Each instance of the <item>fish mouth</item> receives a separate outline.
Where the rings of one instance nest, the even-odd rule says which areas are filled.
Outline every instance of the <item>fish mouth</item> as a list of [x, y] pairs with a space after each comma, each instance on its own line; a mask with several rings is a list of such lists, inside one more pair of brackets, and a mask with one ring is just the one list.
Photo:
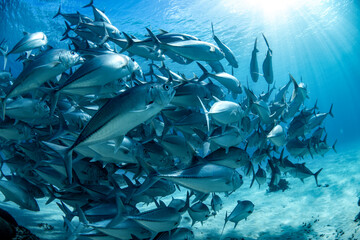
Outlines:
[[78, 62], [79, 63], [84, 63], [86, 60], [84, 57], [80, 56]]

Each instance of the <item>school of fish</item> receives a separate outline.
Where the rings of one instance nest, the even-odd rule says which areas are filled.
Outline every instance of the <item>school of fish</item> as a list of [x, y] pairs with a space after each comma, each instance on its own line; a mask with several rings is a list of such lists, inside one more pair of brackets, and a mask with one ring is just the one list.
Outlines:
[[[251, 79], [254, 83], [264, 79], [268, 84], [268, 90], [259, 95], [234, 76], [234, 71], [239, 65], [233, 52], [217, 36], [211, 22], [213, 44], [184, 33], [173, 33], [162, 30], [157, 34], [147, 28], [142, 39], [120, 31], [111, 22], [104, 12], [95, 7], [92, 0], [86, 7], [92, 7], [93, 18], [78, 13], [62, 13], [60, 6], [54, 18], [61, 16], [65, 19], [66, 30], [62, 40], [69, 42], [69, 49], [59, 49], [48, 45], [47, 36], [42, 32], [26, 33], [11, 50], [5, 39], [0, 42], [0, 53], [4, 59], [4, 70], [0, 72], [0, 98], [1, 106], [0, 143], [1, 171], [0, 190], [7, 200], [14, 202], [21, 208], [33, 211], [41, 211], [36, 199], [48, 197], [47, 203], [55, 201], [64, 214], [64, 222], [72, 238], [91, 239], [195, 239], [191, 228], [195, 224], [202, 223], [222, 209], [224, 198], [243, 187], [243, 177], [250, 177], [252, 184], [275, 186], [287, 174], [302, 181], [313, 176], [317, 187], [320, 169], [314, 172], [294, 159], [317, 155], [323, 156], [331, 149], [335, 150], [335, 143], [329, 146], [323, 122], [329, 115], [333, 117], [332, 104], [328, 112], [319, 112], [317, 104], [308, 109], [304, 104], [308, 96], [307, 85], [298, 81], [290, 74], [288, 83], [275, 90], [272, 62], [272, 50], [264, 34], [267, 51], [260, 71], [258, 64], [258, 39], [255, 39], [253, 51], [249, 54]], [[232, 212], [226, 212], [224, 229], [229, 221], [237, 225], [252, 214], [255, 206], [251, 201], [240, 199]], [[203, 73], [200, 77], [188, 72], [175, 72], [164, 65], [168, 60], [180, 65], [194, 64]], [[18, 61], [23, 62], [23, 69], [17, 77], [13, 77], [10, 69], [6, 71], [9, 54], [18, 54]], [[172, 195], [182, 189], [183, 199], [174, 198], [167, 206], [160, 198]], [[178, 227], [186, 211], [192, 220], [191, 227], [185, 228]], [[132, 56], [146, 59], [150, 70], [146, 74]], [[145, 211], [138, 210], [138, 204], [156, 204], [153, 209]], [[73, 229], [72, 219], [79, 216], [82, 228]], [[220, 61], [229, 63], [233, 73], [227, 73]], [[10, 173], [4, 172], [5, 164]]]

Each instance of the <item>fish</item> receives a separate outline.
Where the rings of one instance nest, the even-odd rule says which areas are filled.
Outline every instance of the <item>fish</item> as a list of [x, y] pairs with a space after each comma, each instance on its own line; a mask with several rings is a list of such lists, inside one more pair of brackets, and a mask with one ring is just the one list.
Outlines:
[[219, 196], [214, 193], [212, 195], [211, 204], [211, 208], [215, 213], [221, 210], [223, 205], [223, 202]]
[[267, 136], [267, 140], [268, 138], [274, 145], [278, 147], [282, 146], [286, 144], [286, 137], [285, 132], [282, 126], [278, 124], [279, 125], [274, 126], [274, 127], [269, 133]]
[[262, 66], [263, 72], [264, 75], [263, 75], [265, 79], [268, 84], [272, 84], [273, 82], [273, 75], [272, 58], [272, 51], [269, 46], [268, 42], [264, 34], [262, 34], [266, 44], [268, 48], [267, 53]]
[[250, 161], [250, 157], [246, 150], [240, 148], [234, 147], [230, 147], [227, 153], [224, 152], [227, 151], [223, 148], [220, 148], [213, 152], [207, 155], [204, 159], [206, 161], [210, 163], [216, 164], [224, 166], [235, 169], [241, 167], [246, 166], [246, 164]]
[[320, 172], [321, 172], [323, 168], [319, 169], [316, 173], [312, 173], [305, 165], [305, 163], [301, 163], [303, 164], [295, 164], [294, 163], [295, 167], [294, 169], [289, 171], [289, 173], [295, 178], [299, 178], [303, 183], [303, 179], [313, 176], [314, 176], [316, 184], [316, 186], [320, 186], [318, 183], [318, 176]]
[[62, 73], [71, 67], [79, 63], [83, 60], [78, 54], [72, 51], [61, 49], [52, 49], [38, 55], [31, 63], [27, 65], [16, 79], [11, 87], [7, 91], [5, 97], [1, 99], [2, 109], [2, 115], [3, 119], [5, 118], [6, 100], [20, 95], [32, 91], [51, 79]]
[[209, 116], [210, 117], [217, 123], [223, 125], [228, 125], [232, 123], [240, 122], [242, 118], [245, 114], [240, 105], [234, 102], [228, 101], [216, 101], [211, 107], [209, 111], [207, 110], [202, 101], [198, 96], [198, 99], [202, 107], [206, 117], [208, 129], [209, 132], [210, 128]]
[[262, 169], [260, 165], [258, 165], [258, 169], [256, 173], [255, 172], [254, 168], [252, 168], [253, 170], [253, 177], [250, 187], [250, 189], [255, 181], [256, 179], [256, 181], [259, 185], [259, 187], [265, 183], [267, 178], [266, 173], [267, 172], [263, 169]]
[[224, 54], [225, 56], [225, 58], [228, 62], [233, 68], [238, 68], [239, 66], [237, 61], [234, 55], [234, 54], [229, 47], [224, 44], [215, 34], [214, 32], [213, 23], [211, 23], [212, 32], [212, 36], [214, 40], [217, 44], [218, 46]]
[[4, 60], [4, 69], [6, 68], [7, 60], [7, 56], [11, 54], [26, 52], [29, 57], [31, 50], [42, 47], [47, 45], [48, 41], [47, 37], [43, 32], [39, 32], [31, 33], [24, 32], [24, 37], [8, 52], [4, 54], [3, 52]]
[[23, 98], [19, 98], [15, 100], [8, 103], [7, 102], [6, 111], [6, 116], [19, 121], [19, 120], [30, 123], [30, 124], [34, 124], [38, 123], [38, 121], [42, 119], [44, 124], [46, 118], [50, 118], [50, 109], [46, 102], [37, 99]]
[[165, 60], [165, 55], [158, 51], [155, 51], [153, 47], [143, 44], [136, 44], [133, 42], [139, 42], [139, 40], [133, 39], [132, 39], [125, 33], [122, 34], [125, 36], [125, 39], [116, 38], [110, 37], [109, 40], [113, 42], [119, 46], [123, 49], [126, 49], [127, 52], [132, 55], [136, 55], [144, 58], [156, 61], [161, 61]]
[[154, 240], [191, 240], [195, 239], [194, 234], [190, 229], [186, 228], [176, 228], [174, 229], [170, 231], [172, 232], [162, 232], [155, 236]]
[[187, 40], [170, 43], [163, 43], [152, 33], [150, 29], [146, 28], [148, 32], [155, 44], [158, 48], [174, 52], [175, 53], [188, 59], [196, 61], [216, 61], [220, 60], [224, 58], [224, 53], [217, 47], [213, 44], [197, 40]]
[[60, 5], [57, 12], [53, 17], [53, 19], [61, 15], [64, 18], [72, 25], [77, 25], [79, 22], [79, 17], [84, 22], [90, 23], [88, 22], [93, 22], [93, 20], [86, 16], [79, 13], [80, 12], [70, 14], [66, 14], [61, 12], [61, 5]]
[[281, 178], [281, 174], [280, 170], [278, 166], [273, 164], [272, 160], [269, 159], [268, 162], [269, 167], [270, 165], [271, 171], [271, 180], [269, 184], [270, 187], [277, 186], [278, 186], [279, 183]]
[[227, 211], [226, 213], [224, 226], [222, 231], [223, 231], [228, 221], [233, 222], [234, 222], [234, 229], [235, 229], [239, 221], [243, 220], [244, 219], [246, 220], [248, 216], [252, 214], [254, 210], [255, 205], [250, 201], [247, 200], [243, 201], [238, 200], [236, 206], [230, 214], [231, 215], [227, 215]]
[[[67, 94], [76, 95], [80, 91], [81, 96], [93, 93], [93, 89], [90, 87], [95, 87], [100, 90], [102, 86], [119, 79], [130, 76], [133, 74], [142, 77], [142, 71], [138, 64], [125, 55], [113, 53], [113, 54], [100, 55], [87, 61], [82, 65], [68, 78], [66, 82], [51, 91], [51, 112], [53, 113], [59, 97], [59, 94]], [[86, 89], [90, 89], [87, 92]]]
[[279, 103], [285, 102], [286, 96], [287, 91], [290, 86], [292, 82], [291, 78], [289, 81], [289, 82], [279, 89], [279, 91], [275, 94], [274, 101], [275, 102], [281, 102]]
[[[59, 9], [54, 17], [64, 17], [66, 29], [61, 40], [69, 45], [69, 50], [52, 48], [44, 42], [26, 47], [26, 36], [11, 48], [10, 54], [20, 54], [17, 60], [23, 64], [20, 74], [10, 69], [0, 72], [0, 95], [4, 119], [0, 127], [0, 189], [7, 200], [11, 200], [21, 208], [39, 212], [38, 198], [45, 198], [46, 205], [56, 200], [69, 233], [67, 238], [102, 239], [195, 239], [192, 230], [195, 224], [216, 216], [232, 198], [226, 198], [244, 184], [243, 176], [251, 178], [250, 188], [257, 182], [260, 186], [266, 183], [269, 175], [269, 192], [287, 183], [281, 176], [303, 179], [314, 176], [316, 185], [321, 168], [315, 174], [303, 164], [295, 163], [295, 158], [323, 156], [332, 149], [336, 152], [337, 139], [332, 146], [327, 143], [327, 132], [322, 125], [332, 114], [333, 104], [328, 112], [320, 111], [316, 104], [309, 108], [306, 101], [310, 94], [304, 81], [298, 83], [290, 73], [289, 80], [276, 91], [272, 63], [272, 51], [264, 35], [267, 51], [263, 66], [264, 77], [269, 86], [263, 90], [243, 85], [233, 72], [239, 65], [234, 54], [221, 40], [222, 36], [216, 35], [212, 23], [212, 39], [214, 44], [185, 33], [170, 32], [160, 29], [156, 35], [147, 28], [145, 37], [135, 36], [119, 30], [101, 10], [91, 1], [83, 7], [93, 13], [92, 19], [78, 12], [66, 14]], [[227, 209], [223, 231], [229, 221], [234, 222], [234, 229], [255, 210], [253, 202], [239, 200]], [[253, 82], [259, 81], [257, 38], [255, 39], [250, 62], [250, 74]], [[192, 228], [178, 228], [186, 211], [192, 220]], [[0, 55], [7, 55], [9, 49], [4, 38], [0, 43]], [[202, 74], [198, 77], [189, 64], [196, 60]], [[221, 61], [225, 58], [232, 68], [231, 74], [227, 73]], [[76, 216], [79, 220], [77, 227], [71, 223]], [[293, 88], [291, 97], [286, 94], [292, 84]], [[149, 70], [145, 75], [142, 71], [142, 64]], [[224, 191], [225, 199], [218, 193]]]
[[101, 11], [94, 6], [93, 4], [93, 0], [90, 0], [90, 3], [84, 6], [83, 7], [83, 8], [92, 7], [93, 11], [93, 15], [94, 15], [95, 22], [105, 22], [111, 24], [111, 23], [109, 19], [104, 13], [105, 12]]
[[90, 120], [74, 142], [70, 147], [60, 148], [56, 150], [60, 152], [64, 159], [69, 183], [72, 183], [72, 154], [73, 150], [82, 145], [89, 145], [116, 138], [122, 141], [124, 135], [130, 130], [160, 112], [162, 108], [166, 107], [175, 94], [175, 90], [170, 86], [166, 84], [147, 84], [134, 87], [111, 99], [103, 106], [102, 106]]
[[254, 82], [257, 82], [260, 74], [259, 75], [259, 71], [257, 59], [257, 53], [260, 51], [257, 48], [257, 37], [255, 40], [254, 47], [252, 51], [252, 55], [250, 63], [250, 73], [251, 77]]
[[242, 87], [241, 83], [237, 78], [232, 75], [225, 72], [217, 73], [216, 74], [210, 73], [206, 70], [204, 66], [202, 66], [198, 61], [197, 63], [199, 67], [200, 67], [203, 72], [203, 74], [199, 79], [198, 81], [202, 81], [207, 78], [210, 77], [216, 80], [231, 92], [234, 99], [236, 99], [238, 94], [242, 94]]
[[210, 212], [209, 208], [205, 204], [200, 201], [192, 205], [188, 210], [188, 212], [192, 220], [192, 222], [191, 226], [192, 226], [197, 222], [201, 222], [202, 225], [203, 223], [203, 221], [207, 220], [210, 216]]
[[131, 219], [128, 219], [116, 225], [109, 227], [105, 225], [110, 221], [107, 221], [99, 222], [95, 224], [91, 224], [92, 228], [93, 227], [100, 232], [104, 233], [107, 236], [111, 236], [117, 239], [121, 236], [121, 239], [133, 239], [132, 235], [137, 237], [141, 239], [151, 237], [152, 233], [147, 229], [135, 221]]
[[34, 197], [30, 195], [27, 189], [22, 188], [18, 185], [15, 182], [11, 181], [0, 180], [0, 190], [4, 195], [5, 197], [5, 201], [11, 201], [19, 205], [21, 207], [19, 208], [27, 209], [33, 211], [40, 211], [39, 205], [38, 204]]
[[161, 205], [157, 208], [136, 214], [132, 215], [124, 216], [125, 211], [124, 207], [119, 198], [117, 198], [118, 213], [116, 217], [112, 219], [112, 221], [106, 227], [113, 227], [125, 220], [130, 219], [152, 232], [158, 233], [159, 232], [170, 231], [175, 228], [179, 225], [182, 217], [180, 213], [176, 209], [169, 207], [163, 206]]
[[[230, 192], [234, 191], [240, 187], [243, 183], [242, 176], [236, 171], [230, 168], [223, 166], [207, 163], [202, 163], [184, 169], [162, 174], [160, 173], [155, 175], [156, 179], [163, 178], [185, 187], [202, 193], [219, 192]], [[213, 183], [211, 185], [207, 184], [209, 180]]]

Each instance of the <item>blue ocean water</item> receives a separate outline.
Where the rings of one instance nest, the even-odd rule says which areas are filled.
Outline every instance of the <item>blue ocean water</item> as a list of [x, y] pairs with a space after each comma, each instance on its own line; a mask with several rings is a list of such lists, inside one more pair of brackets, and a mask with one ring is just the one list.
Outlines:
[[[327, 111], [333, 102], [335, 119], [327, 119], [326, 128], [330, 143], [338, 138], [338, 145], [347, 144], [360, 139], [360, 96], [359, 92], [360, 86], [360, 40], [360, 1], [350, 0], [325, 0], [303, 1], [296, 0], [288, 1], [276, 0], [272, 1], [258, 0], [253, 1], [247, 0], [238, 1], [232, 0], [178, 0], [168, 1], [156, 0], [128, 1], [105, 0], [95, 2], [96, 6], [105, 12], [115, 26], [121, 31], [143, 38], [146, 33], [145, 26], [154, 30], [163, 29], [171, 32], [186, 33], [196, 36], [205, 41], [213, 42], [211, 32], [211, 22], [214, 23], [215, 32], [233, 51], [239, 62], [239, 68], [235, 70], [235, 75], [245, 86], [249, 73], [249, 64], [254, 41], [258, 37], [259, 61], [260, 68], [266, 53], [266, 46], [260, 34], [265, 34], [273, 51], [273, 59], [274, 79], [278, 88], [288, 81], [288, 73], [307, 84], [310, 98], [305, 105], [312, 106], [317, 98], [320, 111]], [[25, 0], [1, 0], [0, 5], [0, 39], [5, 38], [11, 47], [22, 37], [23, 31], [31, 32], [42, 31], [48, 36], [50, 45], [66, 47], [65, 43], [59, 41], [65, 29], [64, 19], [60, 17], [52, 19], [60, 5], [63, 13], [72, 13], [78, 11], [86, 15], [93, 16], [90, 8], [85, 9], [81, 8], [88, 0], [75, 1]], [[193, 72], [201, 76], [201, 71], [194, 63], [185, 67], [171, 64], [168, 66], [175, 72], [180, 71], [190, 77]], [[258, 84], [249, 80], [250, 88], [259, 93], [267, 89], [266, 81], [261, 76]], [[15, 76], [21, 71], [21, 65], [15, 61], [16, 56], [9, 56], [9, 63]], [[146, 65], [142, 64], [143, 59], [135, 58], [146, 71]], [[231, 71], [230, 67], [226, 67], [227, 72]]]
[[[214, 44], [211, 33], [211, 22], [213, 22], [216, 35], [232, 49], [239, 63], [239, 68], [233, 73], [245, 86], [249, 81], [249, 86], [258, 94], [268, 89], [265, 80], [261, 76], [257, 83], [252, 83], [249, 72], [249, 64], [255, 38], [258, 38], [258, 58], [260, 69], [267, 49], [261, 33], [265, 34], [273, 51], [273, 60], [274, 78], [277, 89], [287, 83], [290, 72], [300, 83], [301, 79], [308, 87], [310, 99], [306, 100], [306, 106], [311, 107], [318, 99], [318, 108], [325, 113], [334, 104], [333, 111], [335, 118], [328, 117], [325, 122], [329, 145], [338, 139], [338, 151], [349, 146], [355, 147], [360, 139], [360, 40], [360, 3], [355, 0], [241, 0], [168, 0], [126, 0], [95, 0], [95, 6], [104, 11], [114, 25], [122, 31], [142, 39], [146, 33], [145, 26], [153, 30], [162, 29], [172, 32], [189, 34]], [[73, 13], [77, 11], [92, 17], [91, 8], [82, 8], [89, 0], [72, 1], [68, 0], [0, 0], [0, 39], [6, 39], [9, 46], [13, 46], [23, 35], [23, 31], [30, 32], [42, 31], [48, 36], [50, 45], [67, 48], [67, 43], [60, 41], [65, 28], [64, 19], [60, 17], [53, 19], [60, 5], [63, 13]], [[343, 169], [337, 179], [335, 170], [341, 168], [341, 163], [331, 168], [318, 162], [311, 169], [324, 168], [321, 178], [322, 183], [328, 183], [335, 188], [329, 195], [323, 194], [321, 201], [339, 199], [340, 194], [345, 196], [342, 200], [355, 196], [352, 190], [346, 189], [348, 183], [356, 182], [358, 178], [346, 178], [346, 184], [337, 185], [339, 179], [343, 179], [349, 173]], [[286, 192], [287, 197], [299, 198], [303, 196], [308, 199], [315, 198], [321, 191], [314, 187], [313, 180], [306, 180], [306, 186], [295, 183], [296, 179], [292, 186], [301, 188], [303, 192], [296, 190], [297, 196], [292, 192]], [[190, 78], [195, 73], [200, 77], [201, 71], [195, 63], [183, 67], [168, 61], [167, 65], [174, 71], [183, 73]], [[9, 56], [8, 66], [11, 66], [12, 73], [16, 76], [23, 70], [21, 64], [15, 61], [17, 55]], [[257, 209], [261, 212], [270, 207], [270, 203], [280, 198], [273, 197]], [[136, 61], [143, 67], [144, 73], [148, 71], [147, 61], [135, 56]], [[256, 192], [258, 199], [263, 199], [265, 189]], [[303, 211], [305, 205], [311, 205], [311, 199], [298, 208]], [[232, 71], [230, 66], [226, 66], [227, 73]], [[326, 157], [316, 159], [326, 162]], [[234, 203], [238, 195], [232, 195]], [[351, 162], [352, 166], [356, 164], [356, 159]], [[336, 158], [331, 154], [333, 164]], [[262, 223], [253, 226], [255, 230]], [[2, 57], [0, 57], [0, 66], [2, 66]], [[345, 162], [347, 158], [340, 157]], [[348, 218], [353, 218], [353, 212]], [[349, 190], [343, 193], [342, 189]], [[221, 61], [226, 65], [226, 60]], [[352, 173], [357, 171], [352, 168]], [[315, 206], [320, 209], [320, 204]], [[312, 192], [306, 192], [309, 188]]]

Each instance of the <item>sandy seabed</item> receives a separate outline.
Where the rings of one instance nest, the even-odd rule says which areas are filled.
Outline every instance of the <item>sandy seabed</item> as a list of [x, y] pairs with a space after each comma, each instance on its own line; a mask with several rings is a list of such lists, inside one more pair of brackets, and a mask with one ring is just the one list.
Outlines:
[[[313, 177], [305, 179], [305, 183], [289, 176], [284, 178], [289, 182], [290, 190], [268, 193], [266, 184], [258, 188], [255, 182], [253, 187], [249, 188], [251, 178], [244, 177], [244, 185], [235, 192], [226, 198], [219, 194], [223, 201], [223, 208], [215, 217], [211, 217], [202, 225], [198, 221], [192, 228], [196, 239], [243, 239], [247, 240], [258, 239], [264, 240], [283, 239], [360, 239], [360, 225], [353, 220], [359, 212], [360, 208], [357, 203], [360, 192], [360, 142], [344, 148], [339, 148], [337, 154], [330, 152], [323, 158], [305, 159], [307, 167], [314, 172], [323, 167], [323, 169], [319, 176], [319, 182], [322, 186], [317, 188]], [[34, 212], [20, 209], [12, 202], [1, 202], [0, 207], [6, 210], [13, 215], [19, 224], [24, 226], [42, 239], [66, 239], [66, 233], [63, 227], [63, 214], [55, 202], [45, 206], [46, 198], [38, 200], [41, 212]], [[253, 213], [246, 221], [242, 220], [234, 230], [232, 222], [228, 222], [222, 236], [221, 234], [226, 211], [231, 212], [235, 206], [237, 200], [250, 200], [256, 206]], [[191, 220], [187, 213], [183, 215], [180, 227], [191, 227]], [[172, 196], [185, 199], [186, 188], [176, 193]], [[47, 230], [41, 225], [45, 223], [55, 227], [51, 230]], [[155, 207], [152, 203], [148, 206], [138, 206], [141, 210]], [[167, 205], [172, 197], [162, 199]], [[77, 218], [73, 220], [75, 227], [78, 223]], [[5, 198], [0, 192], [0, 200]], [[210, 197], [205, 203], [210, 204]]]

